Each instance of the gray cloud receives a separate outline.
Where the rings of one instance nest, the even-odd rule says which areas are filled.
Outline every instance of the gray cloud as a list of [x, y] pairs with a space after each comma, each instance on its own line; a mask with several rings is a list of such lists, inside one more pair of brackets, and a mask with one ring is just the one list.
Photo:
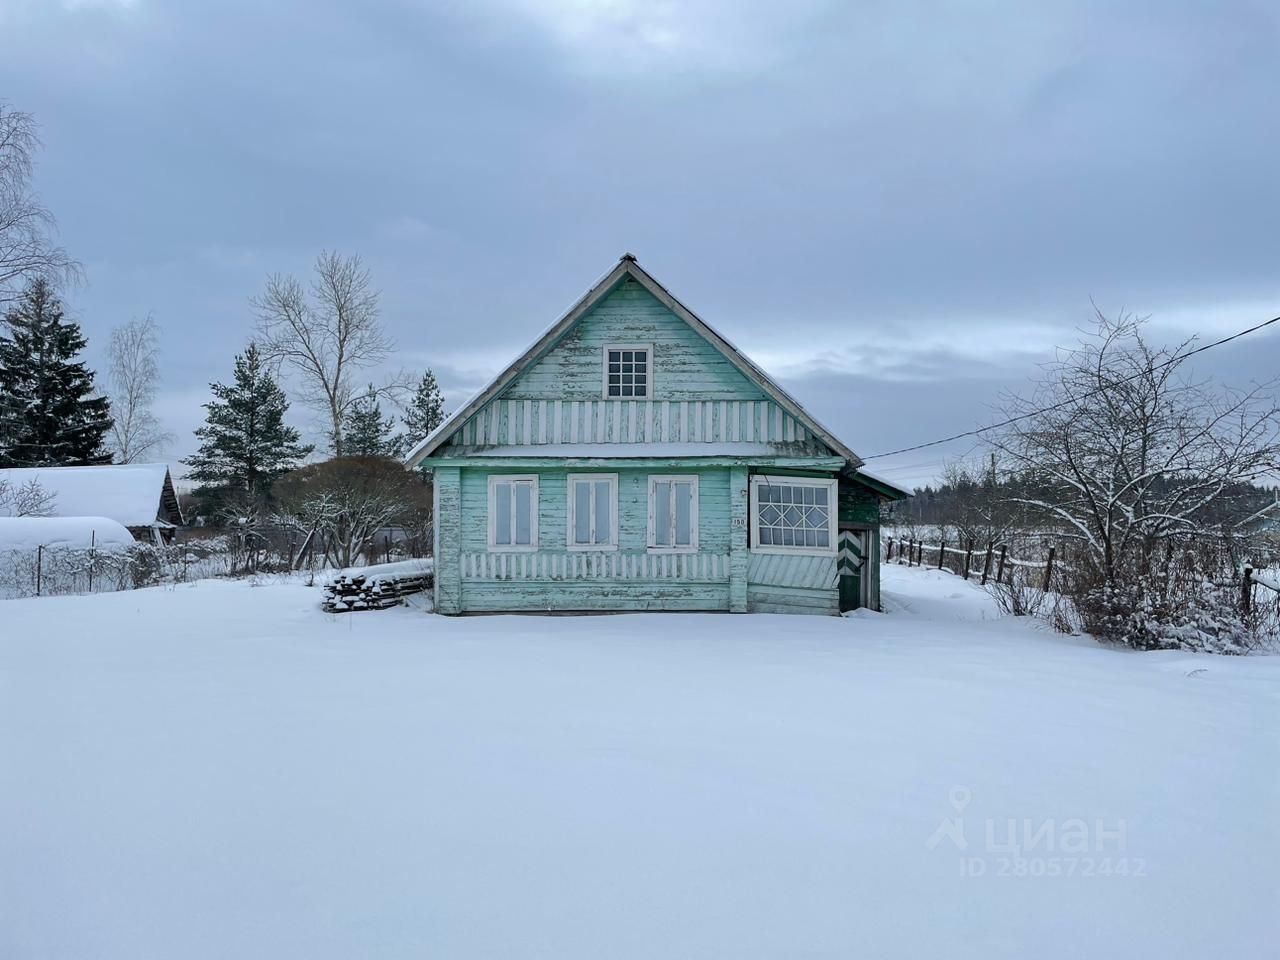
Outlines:
[[[852, 5], [833, 3], [488, 2], [458, 6], [381, 0], [341, 9], [310, 3], [0, 0], [0, 33], [11, 40], [0, 63], [0, 92], [44, 124], [39, 188], [61, 221], [64, 243], [87, 263], [89, 283], [70, 298], [97, 344], [112, 324], [152, 310], [163, 327], [174, 409], [209, 379], [224, 378], [253, 326], [247, 302], [270, 270], [304, 271], [320, 247], [362, 252], [372, 268], [405, 365], [434, 365], [458, 401], [555, 317], [625, 250], [631, 250], [688, 304], [777, 373], [859, 451], [914, 443], [980, 423], [999, 388], [1020, 383], [1099, 306], [1150, 313], [1161, 336], [1247, 325], [1280, 299], [1275, 270], [1280, 181], [1274, 176], [1277, 10], [1267, 3], [1106, 3]], [[200, 410], [165, 411], [186, 437]], [[1277, 359], [1274, 337], [1249, 355]]]

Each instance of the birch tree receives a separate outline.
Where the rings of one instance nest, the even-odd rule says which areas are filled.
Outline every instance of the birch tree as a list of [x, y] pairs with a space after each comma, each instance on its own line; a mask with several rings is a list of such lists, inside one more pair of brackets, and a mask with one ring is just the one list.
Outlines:
[[[369, 273], [358, 256], [345, 257], [327, 250], [318, 256], [309, 292], [294, 276], [271, 274], [263, 293], [251, 301], [257, 312], [261, 347], [264, 357], [293, 372], [299, 399], [320, 415], [334, 457], [344, 454], [343, 427], [347, 414], [356, 397], [353, 387], [359, 371], [382, 364], [393, 351], [393, 343], [382, 328], [379, 316], [379, 292], [371, 286]], [[395, 395], [404, 387], [398, 379], [374, 388], [378, 396]]]
[[1185, 364], [1195, 340], [1168, 347], [1155, 347], [1143, 336], [1143, 322], [1128, 316], [1111, 319], [1098, 312], [1096, 331], [1074, 348], [1062, 352], [1028, 396], [1006, 398], [1007, 417], [1022, 417], [991, 442], [1020, 474], [1025, 493], [1016, 498], [1035, 518], [1082, 546], [1082, 556], [1110, 584], [1125, 564], [1148, 571], [1158, 543], [1169, 538], [1213, 532], [1212, 516], [1232, 490], [1274, 471], [1280, 461], [1280, 422], [1270, 383], [1239, 390], [1189, 378]]
[[56, 284], [78, 275], [79, 267], [54, 240], [56, 225], [52, 214], [40, 201], [31, 188], [35, 154], [40, 146], [35, 120], [30, 114], [10, 109], [0, 100], [0, 306], [17, 300], [29, 280], [40, 276]]
[[162, 429], [152, 409], [160, 379], [159, 353], [158, 349], [159, 333], [153, 318], [149, 315], [140, 320], [135, 319], [111, 331], [109, 349], [109, 374], [111, 409], [115, 420], [108, 441], [118, 463], [132, 463], [159, 452], [174, 437]]

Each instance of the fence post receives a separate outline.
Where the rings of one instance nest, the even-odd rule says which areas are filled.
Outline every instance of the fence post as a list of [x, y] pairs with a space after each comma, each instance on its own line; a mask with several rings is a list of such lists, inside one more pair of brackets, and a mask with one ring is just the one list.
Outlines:
[[1244, 614], [1249, 614], [1251, 610], [1252, 590], [1251, 578], [1252, 576], [1252, 568], [1246, 564], [1243, 569], [1243, 574], [1241, 590], [1241, 609]]
[[1056, 546], [1050, 546], [1047, 559], [1043, 584], [1042, 589], [1043, 592], [1048, 592], [1050, 585], [1051, 577], [1056, 550]]
[[888, 537], [886, 543], [886, 551], [885, 562], [887, 563], [891, 561], [893, 556], [893, 550], [894, 538]]
[[988, 582], [992, 560], [994, 544], [989, 541], [985, 556], [983, 571], [981, 580], [981, 584], [985, 586]]
[[95, 556], [96, 536], [96, 530], [91, 530], [91, 541], [89, 557], [89, 569], [88, 592], [93, 594]]
[[964, 579], [968, 580], [970, 576], [972, 562], [973, 544], [972, 537], [968, 541], [965, 556], [965, 562]]
[[939, 571], [943, 569], [946, 543], [944, 538], [940, 543], [939, 550], [938, 567]]
[[1002, 544], [1000, 552], [997, 574], [997, 582], [1002, 584], [1005, 567], [1007, 551], [1007, 544]]
[[38, 545], [37, 550], [37, 563], [35, 581], [35, 592], [37, 597], [41, 596], [42, 582], [42, 565], [43, 545]]

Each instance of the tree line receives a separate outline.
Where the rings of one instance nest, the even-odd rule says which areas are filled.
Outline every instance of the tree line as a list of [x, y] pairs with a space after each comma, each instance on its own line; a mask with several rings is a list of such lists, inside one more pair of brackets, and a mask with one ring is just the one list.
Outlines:
[[[195, 431], [198, 450], [182, 461], [198, 486], [197, 508], [207, 521], [217, 523], [229, 514], [253, 514], [270, 501], [276, 482], [314, 456], [318, 449], [286, 422], [290, 394], [317, 415], [327, 462], [349, 465], [325, 468], [331, 473], [368, 471], [373, 460], [384, 477], [403, 469], [394, 461], [444, 420], [443, 395], [430, 368], [415, 378], [403, 371], [377, 382], [365, 378], [366, 371], [383, 366], [395, 349], [379, 318], [379, 294], [359, 257], [325, 251], [317, 258], [309, 285], [283, 273], [268, 275], [263, 292], [249, 301], [256, 320], [255, 335], [232, 360], [230, 378], [211, 383], [203, 424]], [[31, 184], [39, 142], [35, 119], [0, 102], [0, 466], [23, 467], [128, 463], [154, 457], [176, 438], [163, 429], [154, 409], [161, 378], [159, 327], [150, 315], [111, 330], [106, 377], [100, 378], [85, 362], [86, 339], [78, 323], [68, 317], [63, 292], [83, 274], [79, 265], [55, 240], [54, 215], [38, 201]]]

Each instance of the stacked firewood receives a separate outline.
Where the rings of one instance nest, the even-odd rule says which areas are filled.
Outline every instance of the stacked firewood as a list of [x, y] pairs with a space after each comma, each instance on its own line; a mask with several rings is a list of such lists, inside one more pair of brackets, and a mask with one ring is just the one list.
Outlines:
[[[433, 585], [433, 574], [429, 564], [415, 568], [381, 571], [376, 567], [340, 573], [324, 586], [323, 609], [328, 612], [347, 612], [361, 610], [383, 609], [400, 604], [406, 596], [430, 589]], [[387, 567], [404, 568], [403, 564], [392, 564]]]

